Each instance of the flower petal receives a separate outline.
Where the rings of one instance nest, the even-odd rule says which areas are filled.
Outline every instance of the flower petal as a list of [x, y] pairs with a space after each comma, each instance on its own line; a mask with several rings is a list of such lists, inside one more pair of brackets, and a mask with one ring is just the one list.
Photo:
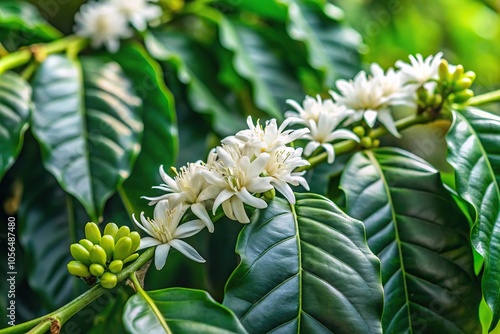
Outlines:
[[[239, 199], [246, 204], [259, 209], [262, 209], [267, 207], [267, 203], [263, 200], [255, 197], [251, 195], [245, 187], [242, 187], [239, 192], [236, 194]], [[234, 211], [234, 206], [233, 209]]]
[[295, 204], [295, 197], [293, 192], [291, 188], [287, 183], [280, 180], [274, 180], [273, 183], [276, 189], [277, 190], [287, 199], [290, 204]]
[[243, 203], [238, 197], [233, 197], [231, 200], [231, 205], [235, 216], [238, 221], [239, 222], [245, 224], [250, 222], [250, 221], [245, 211]]
[[192, 246], [181, 240], [176, 239], [172, 239], [169, 243], [172, 247], [176, 249], [181, 253], [190, 259], [194, 261], [202, 263], [207, 262], [201, 256]]
[[150, 237], [144, 237], [140, 239], [140, 245], [138, 249], [139, 250], [147, 248], [161, 244], [162, 243], [158, 240], [154, 238]]
[[214, 202], [212, 211], [214, 215], [216, 211], [219, 206], [226, 201], [232, 197], [235, 193], [234, 191], [227, 189], [223, 189], [217, 197]]
[[372, 128], [373, 128], [377, 119], [378, 114], [377, 111], [373, 110], [366, 110], [364, 114], [364, 119], [369, 127]]
[[202, 220], [205, 225], [206, 225], [210, 233], [213, 233], [214, 229], [214, 225], [210, 217], [209, 216], [207, 211], [204, 205], [200, 203], [196, 203], [191, 205], [191, 209], [194, 214], [200, 219]]
[[205, 224], [202, 220], [197, 219], [185, 223], [180, 225], [176, 230], [173, 235], [173, 239], [178, 239], [187, 238], [196, 234], [205, 228]]
[[394, 120], [389, 110], [385, 109], [379, 111], [378, 120], [384, 125], [388, 131], [396, 137], [401, 139], [401, 136], [396, 128]]
[[155, 266], [157, 270], [161, 270], [164, 266], [166, 262], [170, 248], [170, 246], [167, 242], [166, 244], [162, 244], [156, 247], [155, 254]]

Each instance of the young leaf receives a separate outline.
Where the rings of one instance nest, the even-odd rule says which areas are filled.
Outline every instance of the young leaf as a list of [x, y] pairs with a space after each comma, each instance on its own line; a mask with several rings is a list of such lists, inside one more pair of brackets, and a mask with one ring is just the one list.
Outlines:
[[479, 254], [484, 257], [484, 270], [482, 280], [482, 287], [485, 300], [493, 312], [493, 317], [490, 330], [494, 329], [500, 318], [500, 259], [500, 194], [500, 117], [480, 110], [473, 108], [460, 111], [453, 111], [453, 123], [446, 138], [449, 147], [448, 158], [449, 163], [454, 167], [456, 175], [456, 187], [458, 194], [474, 206], [477, 213], [471, 235], [472, 243]]
[[124, 182], [123, 186], [125, 201], [131, 204], [131, 209], [135, 212], [147, 211], [148, 201], [140, 198], [151, 187], [163, 183], [157, 170], [162, 163], [166, 169], [173, 165], [176, 159], [178, 148], [177, 127], [174, 102], [174, 98], [164, 83], [162, 70], [158, 63], [150, 57], [140, 44], [130, 43], [122, 46], [119, 52], [111, 55], [112, 59], [118, 62], [132, 83], [133, 90], [143, 101], [143, 109], [142, 118], [144, 125], [144, 136], [142, 142], [142, 148], [130, 177]]
[[135, 158], [140, 150], [140, 142], [143, 126], [139, 113], [139, 100], [132, 91], [130, 84], [117, 63], [107, 62], [101, 58], [82, 58], [81, 63], [59, 55], [55, 55], [47, 58], [40, 67], [33, 82], [36, 111], [33, 117], [32, 130], [41, 145], [44, 165], [56, 178], [62, 187], [80, 201], [93, 221], [99, 221], [105, 202], [129, 175]]
[[[177, 334], [190, 333], [247, 333], [236, 317], [230, 310], [214, 301], [206, 291], [178, 288], [165, 289], [147, 292], [149, 296], [158, 308], [172, 332]], [[156, 315], [152, 310], [144, 298], [139, 294], [134, 294], [127, 302], [124, 309], [123, 320], [126, 329], [132, 334], [155, 333], [165, 333]]]
[[345, 191], [347, 199], [347, 214], [363, 221], [366, 227], [368, 243], [372, 251], [380, 258], [385, 295], [384, 316], [382, 322], [385, 333], [476, 333], [481, 331], [478, 315], [479, 303], [481, 298], [480, 290], [474, 275], [472, 254], [468, 234], [469, 228], [468, 223], [451, 196], [442, 185], [438, 171], [417, 156], [391, 147], [356, 153], [346, 167], [341, 180], [341, 186]]
[[147, 49], [153, 57], [161, 61], [165, 61], [172, 65], [176, 69], [178, 79], [188, 87], [188, 98], [193, 109], [199, 113], [210, 115], [213, 129], [219, 134], [224, 136], [233, 134], [237, 131], [245, 127], [243, 117], [228, 109], [221, 101], [224, 100], [224, 95], [221, 91], [222, 89], [215, 79], [217, 76], [216, 63], [211, 62], [206, 50], [202, 48], [193, 41], [188, 36], [176, 31], [151, 31], [146, 34], [145, 39]]
[[322, 196], [310, 194], [296, 194], [297, 200], [295, 206], [280, 198], [275, 198], [266, 209], [256, 210], [251, 222], [242, 229], [237, 244], [237, 251], [242, 261], [227, 282], [224, 304], [233, 310], [250, 333], [267, 333], [272, 331], [286, 333], [382, 333], [381, 322], [383, 297], [379, 269], [381, 264], [368, 248], [362, 223], [347, 216], [330, 201]]
[[13, 163], [19, 153], [22, 146], [23, 138], [24, 133], [28, 126], [28, 122], [31, 106], [31, 88], [25, 80], [15, 73], [8, 72], [0, 75], [0, 181], [8, 169]]

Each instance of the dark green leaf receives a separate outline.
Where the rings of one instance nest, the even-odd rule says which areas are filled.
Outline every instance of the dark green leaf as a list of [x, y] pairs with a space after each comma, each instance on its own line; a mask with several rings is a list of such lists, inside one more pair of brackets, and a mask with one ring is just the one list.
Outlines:
[[[197, 333], [201, 334], [218, 333], [247, 333], [236, 317], [230, 310], [215, 302], [206, 291], [177, 288], [171, 288], [147, 292], [160, 311], [173, 333], [179, 334], [184, 333]], [[148, 304], [140, 294], [136, 294], [127, 301], [124, 311], [123, 319], [126, 329], [131, 333], [136, 334], [142, 334], [146, 333], [153, 334], [165, 332], [156, 316], [152, 311]]]
[[279, 120], [283, 118], [283, 113], [286, 108], [285, 100], [289, 98], [303, 97], [303, 93], [297, 79], [290, 75], [282, 60], [275, 55], [272, 51], [272, 45], [265, 40], [264, 37], [249, 27], [235, 20], [230, 20], [221, 16], [219, 21], [220, 31], [220, 39], [222, 46], [230, 50], [234, 53], [233, 65], [237, 72], [251, 83], [253, 88], [253, 92], [252, 96], [256, 106], [267, 113], [269, 116], [277, 118]]
[[122, 46], [119, 52], [110, 56], [119, 63], [128, 78], [132, 80], [133, 90], [143, 101], [143, 110], [144, 136], [142, 142], [142, 148], [131, 175], [123, 184], [124, 200], [131, 205], [131, 209], [137, 213], [147, 210], [148, 201], [141, 199], [151, 187], [162, 183], [158, 171], [160, 164], [167, 170], [176, 160], [178, 147], [177, 132], [174, 98], [164, 83], [162, 70], [156, 61], [149, 56], [142, 46], [130, 43]]
[[485, 300], [493, 312], [492, 329], [496, 326], [500, 318], [500, 254], [500, 198], [500, 117], [477, 109], [468, 109], [459, 112], [453, 111], [453, 123], [447, 136], [447, 142], [449, 147], [448, 160], [455, 170], [456, 176], [456, 187], [458, 194], [474, 206], [477, 214], [471, 236], [472, 242], [475, 248], [484, 258], [484, 271], [482, 279], [482, 287]]
[[146, 46], [151, 55], [161, 61], [166, 61], [176, 69], [177, 76], [181, 82], [188, 86], [188, 98], [193, 109], [199, 113], [209, 115], [214, 130], [221, 135], [230, 135], [245, 127], [245, 124], [242, 116], [226, 107], [222, 101], [224, 100], [224, 89], [219, 85], [215, 79], [217, 76], [217, 62], [212, 62], [207, 50], [198, 45], [186, 35], [173, 31], [151, 31], [145, 36]]
[[272, 331], [286, 333], [381, 333], [382, 303], [383, 299], [378, 260], [370, 251], [366, 243], [363, 224], [347, 216], [330, 201], [322, 196], [310, 194], [296, 194], [297, 204], [292, 205], [280, 198], [275, 198], [266, 209], [256, 211], [249, 224], [244, 227], [238, 239], [237, 252], [241, 257], [241, 262], [227, 283], [224, 304], [235, 312], [250, 333], [267, 333]]
[[135, 158], [140, 150], [140, 139], [143, 127], [139, 113], [139, 99], [134, 95], [130, 83], [126, 78], [118, 64], [99, 58], [82, 58], [81, 64], [62, 56], [50, 56], [40, 67], [33, 82], [36, 111], [33, 118], [33, 132], [41, 145], [44, 165], [56, 178], [64, 189], [80, 201], [93, 220], [99, 220], [106, 200], [114, 193], [116, 189], [129, 175]]
[[18, 33], [18, 38], [25, 39], [41, 38], [43, 40], [53, 40], [62, 37], [62, 34], [56, 29], [47, 23], [41, 16], [36, 7], [24, 1], [11, 1], [7, 0], [0, 3], [0, 28], [6, 29], [9, 33], [14, 32]]
[[442, 185], [438, 171], [417, 156], [399, 149], [384, 148], [371, 151], [360, 152], [354, 155], [346, 167], [341, 180], [341, 186], [346, 192], [348, 214], [363, 221], [366, 227], [369, 247], [381, 259], [385, 298], [385, 304], [383, 321], [384, 333], [482, 333], [478, 317], [478, 308], [481, 297], [479, 287], [474, 274], [472, 252], [469, 242], [469, 224], [451, 196]]
[[13, 163], [19, 152], [22, 146], [24, 132], [27, 128], [31, 105], [31, 88], [25, 80], [15, 73], [9, 72], [0, 75], [0, 180], [7, 170]]

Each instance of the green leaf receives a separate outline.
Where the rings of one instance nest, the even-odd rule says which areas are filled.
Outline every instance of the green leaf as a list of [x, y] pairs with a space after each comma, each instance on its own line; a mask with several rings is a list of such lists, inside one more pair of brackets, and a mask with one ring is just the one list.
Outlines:
[[252, 96], [256, 106], [267, 113], [270, 116], [282, 120], [284, 111], [286, 108], [285, 100], [289, 98], [303, 97], [303, 93], [297, 79], [290, 75], [291, 71], [286, 68], [282, 60], [272, 52], [272, 45], [265, 40], [264, 37], [255, 30], [235, 20], [230, 20], [220, 16], [219, 24], [220, 30], [220, 39], [222, 46], [230, 50], [234, 53], [233, 63], [234, 67], [238, 73], [252, 84], [253, 92]]
[[304, 43], [308, 51], [309, 62], [312, 67], [324, 74], [326, 87], [332, 88], [336, 79], [343, 78], [352, 78], [358, 71], [361, 65], [359, 50], [361, 43], [361, 36], [353, 29], [343, 25], [327, 15], [329, 6], [319, 10], [315, 6], [307, 5], [301, 0], [280, 0], [284, 3], [288, 3], [288, 22], [287, 29], [289, 34], [293, 39]]
[[163, 164], [166, 170], [176, 162], [178, 147], [177, 128], [174, 102], [174, 98], [164, 83], [162, 70], [158, 63], [150, 57], [140, 44], [130, 43], [122, 46], [119, 52], [111, 55], [112, 59], [119, 63], [126, 75], [132, 82], [134, 92], [143, 100], [143, 113], [142, 118], [144, 125], [144, 136], [142, 142], [142, 148], [130, 177], [124, 182], [122, 196], [125, 202], [131, 206], [129, 210], [138, 213], [142, 211], [147, 211], [148, 202], [140, 197], [146, 195], [146, 191], [151, 187], [162, 183], [158, 170], [159, 166]]
[[106, 61], [102, 58], [82, 58], [80, 63], [59, 55], [54, 55], [46, 59], [39, 69], [33, 82], [36, 111], [33, 117], [32, 130], [41, 145], [44, 165], [56, 178], [62, 187], [80, 201], [93, 221], [99, 221], [106, 201], [129, 175], [135, 158], [140, 150], [140, 142], [143, 126], [139, 113], [139, 100], [134, 94], [131, 86], [118, 64]]
[[24, 133], [28, 126], [28, 122], [31, 108], [31, 88], [25, 80], [15, 73], [8, 72], [0, 75], [0, 181], [8, 169], [14, 162], [22, 146]]
[[227, 282], [224, 304], [233, 310], [250, 333], [267, 333], [272, 331], [286, 333], [382, 333], [381, 322], [383, 297], [379, 269], [380, 263], [368, 248], [362, 223], [347, 216], [330, 201], [318, 194], [296, 194], [297, 201], [294, 206], [280, 198], [275, 198], [266, 209], [256, 211], [249, 224], [244, 227], [237, 242], [237, 251], [242, 261]]
[[453, 123], [446, 138], [449, 147], [448, 156], [449, 163], [454, 167], [456, 175], [456, 188], [459, 195], [473, 205], [477, 213], [471, 235], [472, 243], [479, 254], [484, 257], [484, 270], [482, 280], [482, 287], [485, 300], [493, 312], [493, 317], [490, 329], [494, 329], [500, 318], [500, 282], [498, 278], [500, 274], [500, 148], [500, 117], [477, 109], [470, 108], [462, 111], [453, 111]]
[[[173, 333], [179, 334], [184, 333], [198, 333], [203, 334], [214, 333], [247, 333], [236, 317], [230, 310], [214, 301], [206, 291], [178, 288], [165, 289], [146, 292], [156, 305]], [[164, 329], [146, 301], [140, 294], [136, 294], [127, 301], [124, 311], [123, 320], [126, 329], [132, 334], [155, 333], [164, 333]]]
[[9, 0], [0, 2], [0, 28], [6, 29], [10, 33], [19, 33], [19, 38], [29, 40], [27, 39], [39, 38], [48, 41], [62, 37], [62, 34], [56, 29], [47, 23], [41, 16], [36, 7], [24, 1], [7, 1]]
[[345, 191], [347, 199], [347, 214], [363, 221], [366, 227], [368, 243], [373, 252], [380, 258], [385, 295], [384, 316], [382, 322], [385, 333], [481, 333], [481, 327], [477, 317], [481, 293], [474, 274], [472, 253], [469, 241], [467, 220], [441, 182], [439, 172], [423, 160], [408, 152], [391, 147], [356, 153], [346, 167], [341, 180], [341, 186]]
[[153, 57], [161, 61], [165, 61], [174, 66], [178, 79], [188, 87], [188, 98], [193, 109], [199, 113], [209, 115], [211, 119], [211, 124], [216, 132], [224, 136], [232, 134], [245, 127], [243, 117], [228, 109], [223, 102], [225, 96], [224, 89], [216, 82], [217, 72], [217, 65], [216, 61], [211, 59], [207, 49], [202, 48], [186, 35], [175, 31], [149, 31], [145, 37], [145, 41], [147, 49]]

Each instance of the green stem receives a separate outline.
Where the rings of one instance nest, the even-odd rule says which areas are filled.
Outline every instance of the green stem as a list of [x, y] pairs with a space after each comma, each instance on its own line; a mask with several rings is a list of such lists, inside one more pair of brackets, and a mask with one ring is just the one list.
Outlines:
[[[399, 132], [411, 126], [418, 124], [422, 124], [427, 123], [433, 120], [430, 116], [422, 114], [423, 115], [412, 115], [402, 119], [398, 120], [395, 124]], [[351, 152], [358, 148], [359, 144], [354, 141], [350, 140], [345, 140], [333, 145], [336, 155], [339, 155]], [[328, 157], [326, 151], [320, 154], [308, 159], [310, 165], [297, 168], [295, 171], [298, 172], [310, 169], [326, 161]], [[380, 127], [373, 130], [369, 133], [369, 137], [375, 139], [380, 137], [388, 133], [387, 129], [384, 127]]]
[[119, 185], [121, 186], [118, 186], [117, 191], [127, 212], [129, 217], [132, 217], [132, 214], [134, 214], [134, 209], [132, 203], [131, 203], [129, 198], [123, 188], [123, 185]]
[[[27, 333], [29, 329], [33, 329], [29, 333], [35, 334], [44, 333], [49, 329], [55, 320], [60, 327], [79, 311], [109, 290], [104, 288], [99, 284], [98, 284], [67, 304], [55, 311], [45, 316], [37, 318], [21, 324], [0, 330], [0, 334]], [[153, 257], [155, 248], [153, 247], [146, 250], [137, 260], [133, 262], [119, 273], [117, 275], [118, 282], [122, 282], [126, 279], [133, 273], [139, 269]]]
[[26, 47], [0, 58], [0, 75], [6, 71], [26, 64], [31, 60], [34, 55], [36, 61], [41, 62], [44, 58], [50, 54], [66, 51], [67, 49], [80, 50], [84, 48], [88, 43], [87, 39], [72, 35], [46, 44], [36, 44]]
[[160, 323], [163, 328], [167, 334], [172, 334], [172, 332], [166, 322], [163, 316], [155, 303], [147, 293], [141, 286], [136, 277], [135, 272], [132, 272], [129, 277], [133, 283], [136, 290], [139, 295], [141, 295], [150, 307]]
[[472, 106], [476, 106], [488, 103], [495, 102], [499, 102], [500, 100], [500, 90], [496, 90], [496, 91], [489, 92], [487, 93], [472, 97], [467, 102], [466, 100], [465, 105]]

